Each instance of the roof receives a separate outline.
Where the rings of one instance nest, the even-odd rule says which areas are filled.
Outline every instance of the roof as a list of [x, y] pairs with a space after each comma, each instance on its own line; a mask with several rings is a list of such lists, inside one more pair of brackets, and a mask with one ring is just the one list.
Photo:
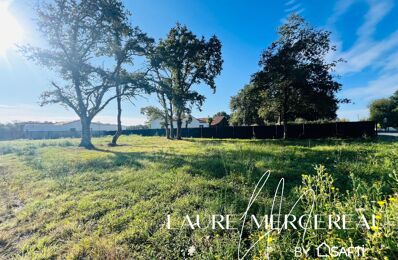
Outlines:
[[221, 121], [222, 123], [222, 120], [226, 117], [222, 116], [215, 116], [212, 121], [211, 125], [218, 125]]
[[208, 118], [197, 118], [197, 120], [201, 123], [208, 123]]

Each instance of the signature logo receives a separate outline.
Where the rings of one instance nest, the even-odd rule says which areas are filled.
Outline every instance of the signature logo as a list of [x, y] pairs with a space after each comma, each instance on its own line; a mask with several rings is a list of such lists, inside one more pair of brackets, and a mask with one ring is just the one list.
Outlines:
[[[280, 233], [284, 230], [291, 229], [295, 230], [299, 229], [303, 230], [300, 238], [298, 238], [294, 251], [295, 255], [299, 257], [312, 256], [316, 254], [319, 258], [326, 257], [351, 256], [355, 253], [364, 255], [365, 247], [346, 247], [328, 246], [325, 242], [318, 246], [315, 253], [311, 248], [304, 248], [307, 230], [314, 229], [314, 230], [321, 229], [325, 230], [363, 228], [369, 229], [377, 224], [375, 218], [372, 214], [371, 224], [363, 214], [354, 220], [354, 215], [338, 215], [334, 214], [326, 215], [313, 214], [316, 202], [316, 194], [314, 190], [308, 189], [300, 195], [287, 214], [282, 214], [285, 179], [281, 178], [275, 190], [270, 210], [271, 214], [262, 216], [260, 220], [254, 215], [250, 215], [249, 213], [252, 206], [267, 183], [270, 177], [271, 171], [267, 171], [261, 177], [257, 183], [251, 195], [245, 211], [240, 215], [224, 215], [216, 214], [203, 219], [203, 216], [196, 215], [195, 217], [185, 215], [180, 228], [172, 225], [171, 215], [167, 215], [167, 221], [166, 225], [167, 229], [178, 229], [183, 230], [184, 228], [195, 229], [213, 229], [232, 230], [239, 233], [238, 250], [238, 260], [244, 259], [261, 241], [266, 241], [265, 258], [270, 250], [269, 243], [272, 231]], [[251, 229], [263, 230], [264, 232], [257, 240], [248, 245], [243, 243], [245, 230], [248, 226]], [[310, 203], [307, 214], [297, 217], [291, 213], [304, 198]], [[233, 216], [237, 217], [236, 221]]]
[[[331, 246], [326, 243], [327, 242], [323, 242], [315, 248], [315, 256], [318, 258], [326, 258], [345, 257], [349, 258], [358, 257], [364, 257], [365, 255], [365, 247], [363, 246], [359, 246], [341, 247], [333, 245]], [[294, 253], [295, 257], [308, 257], [310, 256], [310, 252], [313, 253], [310, 248], [299, 247], [295, 247]]]

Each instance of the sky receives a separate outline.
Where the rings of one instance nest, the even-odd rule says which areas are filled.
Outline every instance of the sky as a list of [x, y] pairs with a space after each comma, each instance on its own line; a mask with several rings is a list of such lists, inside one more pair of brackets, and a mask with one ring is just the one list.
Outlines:
[[[368, 117], [368, 105], [373, 99], [390, 96], [398, 87], [398, 5], [398, 1], [388, 0], [339, 0], [335, 1], [297, 0], [274, 1], [262, 0], [126, 0], [125, 4], [132, 14], [131, 22], [134, 26], [138, 26], [150, 36], [157, 40], [166, 36], [169, 29], [178, 22], [185, 25], [197, 35], [208, 38], [215, 34], [223, 44], [222, 50], [224, 62], [222, 73], [216, 78], [217, 88], [215, 95], [206, 85], [197, 86], [198, 90], [207, 97], [201, 111], [193, 110], [193, 117], [208, 117], [220, 111], [230, 112], [229, 107], [230, 97], [236, 94], [245, 84], [249, 83], [251, 74], [259, 70], [258, 62], [262, 51], [277, 39], [276, 30], [291, 12], [298, 13], [314, 26], [331, 31], [333, 44], [337, 45], [337, 51], [329, 59], [343, 58], [347, 61], [338, 65], [336, 69], [337, 79], [342, 85], [342, 91], [338, 92], [338, 97], [351, 99], [352, 103], [341, 105], [338, 111], [338, 117], [353, 120], [360, 120]], [[72, 112], [59, 105], [39, 106], [39, 97], [42, 92], [49, 89], [53, 74], [25, 59], [14, 47], [0, 54], [0, 122], [25, 121], [67, 121], [79, 118]], [[36, 30], [32, 7], [37, 0], [13, 0], [9, 6], [9, 11], [18, 23], [23, 33], [19, 43], [40, 44], [40, 36]], [[123, 124], [130, 125], [145, 123], [146, 119], [140, 112], [140, 108], [150, 105], [158, 105], [154, 96], [136, 97], [133, 103], [127, 102], [123, 104]], [[93, 120], [103, 122], [116, 123], [116, 106], [112, 103]], [[8, 25], [0, 18], [0, 29], [5, 30]], [[1, 35], [0, 42], [6, 40]]]

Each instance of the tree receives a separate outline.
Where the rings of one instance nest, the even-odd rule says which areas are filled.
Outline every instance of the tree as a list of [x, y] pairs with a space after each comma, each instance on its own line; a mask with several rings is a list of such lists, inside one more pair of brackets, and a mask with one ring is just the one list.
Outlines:
[[195, 104], [199, 110], [206, 98], [193, 89], [194, 86], [203, 83], [209, 86], [214, 91], [216, 90], [215, 77], [221, 73], [223, 61], [221, 55], [221, 44], [217, 37], [213, 36], [207, 41], [202, 37], [200, 39], [185, 27], [178, 24], [172, 28], [168, 34], [166, 39], [160, 41], [152, 56], [152, 65], [157, 68], [162, 68], [158, 70], [160, 82], [166, 83], [170, 88], [170, 92], [163, 95], [170, 99], [170, 120], [175, 113], [177, 124], [177, 131], [176, 135], [177, 139], [181, 139], [181, 132], [182, 120], [184, 113], [190, 114], [190, 107]]
[[156, 94], [159, 102], [162, 107], [163, 111], [164, 126], [166, 131], [166, 138], [170, 139], [174, 138], [173, 114], [172, 93], [172, 81], [168, 73], [167, 69], [164, 68], [160, 60], [160, 58], [156, 52], [156, 47], [150, 51], [148, 56], [150, 60], [150, 74], [149, 80], [152, 84], [152, 89]]
[[213, 118], [209, 116], [207, 119], [207, 122], [209, 126], [210, 128], [213, 121]]
[[258, 96], [258, 91], [253, 84], [248, 84], [244, 88], [240, 90], [236, 96], [231, 97], [230, 104], [230, 108], [232, 112], [231, 117], [231, 124], [235, 126], [241, 125], [264, 124], [264, 121], [260, 118], [259, 113], [259, 109], [262, 105], [262, 101], [259, 95]]
[[369, 106], [370, 114], [370, 119], [380, 124], [382, 128], [394, 127], [398, 127], [398, 90], [391, 97], [374, 100]]
[[396, 90], [392, 96], [390, 98], [391, 102], [392, 101], [394, 108], [394, 109], [398, 109], [398, 90]]
[[118, 95], [107, 96], [112, 86], [111, 73], [98, 64], [100, 50], [106, 48], [113, 17], [120, 15], [118, 1], [94, 0], [57, 0], [49, 2], [45, 2], [37, 7], [37, 23], [43, 38], [47, 43], [48, 49], [29, 46], [21, 47], [21, 51], [31, 60], [54, 71], [60, 75], [59, 82], [51, 82], [53, 89], [43, 93], [41, 97], [41, 105], [57, 103], [71, 109], [79, 116], [82, 126], [82, 135], [80, 146], [90, 149], [94, 147], [91, 142], [91, 121], [111, 100], [115, 99]]
[[162, 125], [165, 126], [165, 115], [162, 110], [156, 107], [152, 106], [146, 106], [148, 107], [141, 108], [141, 114], [145, 115], [147, 118], [149, 123], [150, 122], [156, 120], [162, 120]]
[[302, 118], [307, 120], [330, 119], [335, 119], [339, 102], [349, 102], [346, 99], [340, 100], [335, 95], [341, 88], [341, 84], [335, 81], [332, 72], [338, 61], [327, 62], [326, 55], [336, 50], [335, 46], [331, 45], [330, 40], [330, 32], [316, 29], [303, 20], [303, 18], [293, 13], [288, 19], [286, 23], [278, 29], [279, 39], [272, 43], [263, 53], [259, 65], [263, 68], [252, 76], [252, 83], [259, 87], [259, 91], [257, 94], [261, 95], [263, 102], [261, 107], [260, 114], [263, 119], [268, 119], [277, 116], [279, 121], [283, 123], [284, 127], [284, 138], [287, 138], [287, 122], [296, 118]]
[[121, 2], [117, 1], [116, 2], [118, 9], [113, 16], [110, 33], [109, 42], [103, 53], [114, 58], [115, 63], [112, 78], [116, 92], [117, 110], [117, 124], [118, 128], [109, 145], [116, 146], [118, 139], [122, 133], [121, 115], [122, 111], [121, 105], [123, 96], [121, 94], [124, 87], [126, 91], [126, 97], [130, 99], [142, 92], [146, 93], [150, 93], [150, 87], [145, 78], [146, 74], [137, 72], [135, 73], [129, 74], [123, 65], [127, 65], [132, 67], [135, 56], [143, 56], [147, 54], [154, 40], [150, 38], [137, 27], [132, 28], [128, 20], [130, 14], [125, 8]]
[[188, 128], [188, 126], [191, 122], [192, 124], [193, 118], [191, 114], [187, 114], [183, 117], [186, 119], [185, 122], [185, 128]]

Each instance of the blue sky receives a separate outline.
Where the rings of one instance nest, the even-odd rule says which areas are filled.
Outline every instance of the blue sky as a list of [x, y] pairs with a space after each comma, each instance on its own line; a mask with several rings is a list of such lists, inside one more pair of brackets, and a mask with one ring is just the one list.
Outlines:
[[[258, 62], [261, 52], [277, 37], [276, 30], [290, 12], [298, 12], [313, 25], [332, 31], [332, 38], [339, 50], [330, 58], [344, 58], [347, 62], [338, 66], [336, 71], [340, 76], [339, 80], [343, 85], [343, 89], [338, 96], [350, 98], [354, 103], [341, 106], [338, 112], [339, 117], [354, 120], [365, 118], [368, 114], [367, 106], [373, 99], [388, 96], [398, 89], [398, 21], [398, 2], [390, 0], [342, 0], [338, 1], [292, 0], [280, 1], [250, 0], [243, 1], [221, 0], [130, 0], [124, 2], [132, 14], [132, 24], [136, 25], [156, 39], [162, 38], [177, 21], [188, 26], [195, 34], [208, 37], [214, 34], [222, 41], [224, 65], [222, 73], [217, 79], [217, 90], [214, 95], [207, 86], [197, 86], [207, 98], [202, 111], [194, 111], [192, 116], [205, 117], [223, 110], [229, 112], [229, 101], [231, 96], [236, 94], [250, 80], [250, 75], [258, 70]], [[33, 120], [42, 121], [63, 121], [77, 118], [73, 113], [58, 105], [53, 105], [42, 108], [38, 105], [40, 93], [50, 87], [49, 82], [53, 75], [26, 60], [13, 50], [9, 50], [6, 54], [0, 55], [0, 122]], [[32, 18], [31, 8], [35, 0], [14, 0], [10, 6], [10, 11], [18, 20], [24, 31], [24, 42], [40, 43], [40, 36], [36, 33]], [[142, 123], [146, 120], [139, 112], [141, 107], [157, 104], [155, 97], [137, 98], [134, 104], [125, 103], [123, 107], [123, 122], [128, 125]], [[112, 104], [97, 116], [93, 121], [115, 122], [115, 105]]]

